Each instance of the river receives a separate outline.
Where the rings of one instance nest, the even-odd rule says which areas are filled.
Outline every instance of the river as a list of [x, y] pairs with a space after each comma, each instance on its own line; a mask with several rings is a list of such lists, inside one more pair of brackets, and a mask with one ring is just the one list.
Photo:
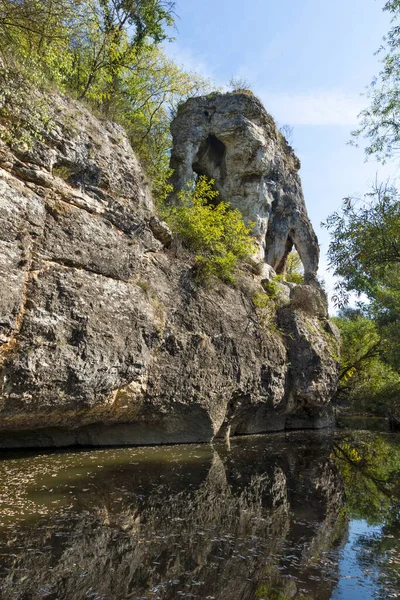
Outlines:
[[0, 457], [0, 597], [4, 600], [169, 600], [192, 598], [207, 600], [359, 600], [400, 598], [400, 435], [377, 432], [343, 430], [339, 431], [282, 433], [234, 438], [228, 443], [145, 448], [68, 449], [61, 451], [1, 452]]

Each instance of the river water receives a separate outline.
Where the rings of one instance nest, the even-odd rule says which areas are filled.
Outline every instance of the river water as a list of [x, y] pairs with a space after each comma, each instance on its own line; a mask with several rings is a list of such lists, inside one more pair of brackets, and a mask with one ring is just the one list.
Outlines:
[[359, 600], [400, 598], [400, 435], [361, 431], [281, 433], [232, 439], [230, 444], [199, 445], [141, 448], [78, 449], [53, 452], [3, 452], [0, 457], [0, 597], [4, 600], [169, 600], [192, 598], [203, 600]]

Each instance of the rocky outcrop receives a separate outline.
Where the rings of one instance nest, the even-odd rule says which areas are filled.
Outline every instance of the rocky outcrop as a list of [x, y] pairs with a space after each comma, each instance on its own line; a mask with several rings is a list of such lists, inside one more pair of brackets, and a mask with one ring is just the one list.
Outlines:
[[240, 209], [246, 220], [255, 224], [254, 232], [259, 248], [259, 258], [273, 267], [278, 274], [284, 272], [287, 256], [295, 245], [304, 266], [306, 281], [313, 281], [318, 270], [319, 248], [317, 239], [307, 215], [298, 171], [300, 163], [273, 120], [256, 97], [250, 92], [227, 94], [212, 94], [208, 96], [192, 98], [180, 107], [171, 127], [174, 142], [170, 165], [174, 170], [172, 182], [176, 191], [182, 190], [187, 183], [201, 174], [213, 179], [222, 199], [229, 202], [232, 207]]
[[[253, 302], [255, 294], [264, 293], [260, 277], [248, 269], [239, 276], [237, 288], [218, 283], [209, 289], [198, 286], [193, 268], [194, 257], [180, 251], [168, 227], [157, 219], [148, 187], [122, 127], [97, 119], [74, 101], [52, 95], [48, 103], [52, 129], [30, 149], [0, 144], [0, 447], [82, 444], [150, 444], [211, 441], [216, 435], [262, 432], [300, 426], [320, 426], [326, 422], [326, 408], [335, 390], [337, 378], [337, 344], [324, 310], [310, 314], [307, 297], [323, 299], [316, 287], [286, 287], [286, 296], [275, 318], [267, 320]], [[299, 190], [297, 175], [278, 152], [275, 166]], [[294, 226], [302, 220], [287, 213]]]

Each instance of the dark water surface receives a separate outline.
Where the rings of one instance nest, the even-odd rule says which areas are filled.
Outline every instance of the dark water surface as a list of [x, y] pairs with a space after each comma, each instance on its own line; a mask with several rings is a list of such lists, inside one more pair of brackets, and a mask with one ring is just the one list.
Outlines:
[[276, 434], [233, 439], [232, 444], [64, 451], [0, 454], [0, 597], [5, 600], [173, 600], [191, 598], [206, 600], [359, 600], [400, 598], [400, 436], [362, 431]]

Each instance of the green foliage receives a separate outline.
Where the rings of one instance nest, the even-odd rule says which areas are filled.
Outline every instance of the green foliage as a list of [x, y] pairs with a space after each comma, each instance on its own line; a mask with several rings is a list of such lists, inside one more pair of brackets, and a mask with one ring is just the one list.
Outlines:
[[329, 217], [325, 225], [332, 235], [328, 253], [330, 264], [339, 280], [334, 298], [338, 305], [345, 306], [350, 293], [364, 294], [368, 302], [362, 307], [362, 314], [345, 311], [337, 322], [342, 334], [342, 345], [343, 367], [340, 394], [347, 394], [352, 406], [378, 414], [386, 414], [388, 406], [400, 393], [400, 247], [398, 243], [400, 236], [400, 206], [396, 189], [388, 186], [378, 186], [361, 202], [356, 203], [346, 198], [344, 208]]
[[171, 136], [169, 126], [171, 119], [175, 114], [180, 103], [185, 101], [188, 97], [206, 93], [210, 90], [210, 82], [192, 72], [185, 72], [172, 61], [167, 58], [160, 48], [147, 44], [142, 46], [140, 53], [136, 53], [132, 60], [130, 68], [108, 107], [108, 114], [123, 125], [127, 132], [134, 149], [139, 155], [148, 175], [153, 183], [153, 190], [156, 197], [165, 194], [164, 185], [169, 176], [169, 150], [171, 146]]
[[266, 293], [257, 292], [253, 295], [252, 300], [253, 304], [257, 311], [261, 319], [264, 326], [271, 328], [276, 329], [276, 305], [272, 297]]
[[45, 98], [34, 91], [21, 70], [14, 68], [0, 68], [0, 139], [8, 144], [17, 146], [21, 149], [29, 149], [35, 139], [42, 139], [44, 133], [51, 128], [50, 108]]
[[369, 361], [379, 356], [380, 351], [381, 339], [376, 324], [371, 320], [356, 311], [352, 314], [350, 310], [343, 315], [332, 319], [339, 328], [341, 335], [342, 348], [341, 355], [341, 364], [342, 368], [340, 378], [344, 382], [346, 382]]
[[[158, 45], [168, 37], [168, 28], [174, 24], [174, 3], [166, 0], [39, 0], [21, 2], [14, 0], [0, 0], [0, 68], [8, 72], [18, 70], [28, 86], [41, 88], [51, 86], [87, 102], [98, 114], [117, 121], [126, 128], [134, 149], [139, 155], [150, 179], [154, 182], [153, 192], [165, 194], [171, 141], [169, 123], [179, 103], [194, 95], [211, 91], [209, 82], [193, 73], [187, 73], [167, 58]], [[16, 96], [11, 112], [17, 114], [21, 103]], [[18, 118], [12, 130], [12, 138], [18, 137]], [[33, 137], [39, 137], [38, 128], [33, 125]]]
[[64, 181], [68, 181], [73, 174], [73, 172], [70, 167], [63, 165], [57, 166], [57, 165], [53, 167], [52, 171], [52, 175], [56, 177], [58, 177], [64, 180]]
[[328, 252], [329, 263], [335, 275], [341, 278], [341, 284], [334, 299], [339, 305], [347, 302], [349, 292], [365, 293], [370, 299], [380, 301], [384, 297], [400, 307], [400, 243], [400, 205], [397, 190], [393, 187], [382, 185], [376, 185], [372, 192], [366, 195], [363, 201], [353, 201], [347, 198], [341, 211], [332, 214], [323, 225], [331, 232], [331, 240]]
[[272, 299], [268, 294], [260, 292], [257, 292], [253, 295], [252, 299], [253, 305], [257, 308], [263, 309], [271, 306], [271, 302], [274, 304]]
[[264, 585], [258, 588], [255, 596], [256, 600], [287, 600], [287, 596], [279, 590], [271, 589], [268, 586]]
[[254, 293], [251, 298], [252, 302], [257, 314], [262, 327], [270, 332], [274, 332], [277, 334], [282, 335], [283, 333], [282, 329], [278, 326], [277, 319], [277, 311], [279, 298], [277, 289], [275, 294], [272, 297], [269, 293], [258, 292]]
[[345, 484], [347, 510], [350, 517], [365, 519], [371, 524], [380, 523], [384, 521], [389, 522], [396, 514], [397, 504], [400, 500], [400, 447], [383, 436], [372, 435], [366, 439], [366, 433], [352, 434], [334, 445], [333, 457], [339, 469]]
[[384, 43], [376, 53], [381, 56], [382, 67], [378, 77], [373, 79], [368, 92], [369, 106], [360, 113], [361, 120], [360, 127], [352, 133], [355, 139], [363, 136], [367, 139], [366, 156], [373, 155], [383, 162], [399, 150], [400, 136], [400, 63], [399, 59], [400, 41], [400, 28], [398, 22], [400, 11], [400, 2], [396, 0], [389, 0], [384, 6], [383, 10], [391, 14], [393, 25], [384, 39]]
[[39, 73], [54, 74], [54, 80], [58, 79], [69, 63], [68, 40], [72, 28], [78, 26], [80, 12], [79, 7], [79, 2], [71, 0], [37, 0], [30, 2], [18, 2], [14, 0], [0, 0], [0, 55], [7, 66], [13, 66], [15, 60], [24, 65], [28, 66], [35, 76]]
[[304, 271], [302, 263], [300, 257], [296, 251], [289, 252], [286, 263], [285, 276], [286, 281], [298, 284], [304, 283]]
[[279, 280], [280, 275], [273, 279], [275, 280], [267, 281], [263, 282], [263, 287], [265, 291], [269, 298], [273, 299], [276, 298], [279, 292], [279, 287], [277, 283]]
[[64, 84], [75, 90], [80, 98], [88, 97], [100, 101], [113, 92], [112, 84], [119, 81], [134, 57], [147, 39], [157, 44], [167, 37], [166, 28], [172, 25], [174, 3], [161, 0], [36, 0], [32, 2], [17, 2], [13, 0], [0, 0], [0, 51], [6, 58], [10, 50], [21, 60], [39, 68], [60, 85]]
[[[278, 589], [272, 588], [266, 585], [261, 585], [263, 586], [258, 587], [255, 594], [255, 600], [288, 600], [294, 596], [292, 594], [288, 595], [282, 591]], [[296, 596], [296, 600], [312, 600], [311, 597], [301, 594]]]
[[249, 256], [255, 252], [254, 240], [249, 236], [253, 225], [245, 226], [240, 211], [229, 209], [229, 203], [221, 201], [217, 203], [218, 192], [213, 189], [214, 181], [202, 176], [194, 187], [190, 183], [186, 190], [181, 191], [178, 197], [180, 205], [164, 210], [164, 216], [171, 227], [181, 238], [185, 246], [196, 254], [196, 261], [200, 279], [206, 280], [213, 276], [218, 277], [227, 282], [234, 282], [234, 272], [239, 261]]
[[341, 369], [338, 399], [346, 401], [354, 412], [362, 413], [367, 412], [383, 416], [387, 414], [392, 403], [398, 395], [400, 390], [400, 377], [397, 371], [385, 362], [386, 346], [386, 341], [377, 323], [358, 311], [347, 310], [342, 312], [342, 316], [333, 319], [338, 326], [341, 334]]

